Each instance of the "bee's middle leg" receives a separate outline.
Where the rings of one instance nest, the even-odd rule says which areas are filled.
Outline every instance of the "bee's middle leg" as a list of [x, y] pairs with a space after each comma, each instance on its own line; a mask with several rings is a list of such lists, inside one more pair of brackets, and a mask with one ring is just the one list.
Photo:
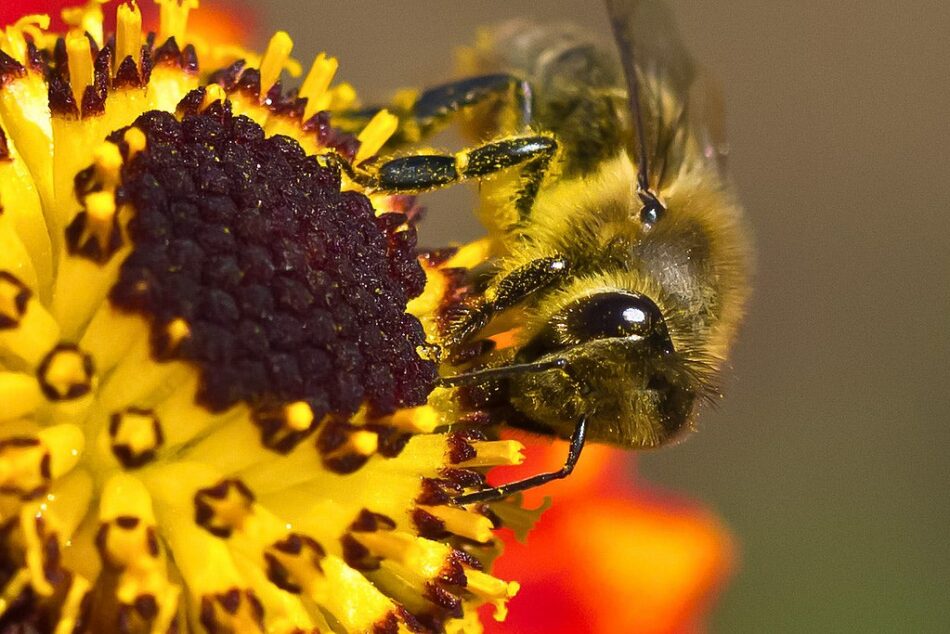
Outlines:
[[536, 259], [510, 272], [497, 282], [492, 284], [477, 302], [460, 306], [451, 320], [445, 344], [450, 349], [456, 349], [470, 341], [485, 327], [495, 315], [520, 303], [532, 295], [549, 288], [570, 274], [570, 261], [560, 256], [551, 256]]

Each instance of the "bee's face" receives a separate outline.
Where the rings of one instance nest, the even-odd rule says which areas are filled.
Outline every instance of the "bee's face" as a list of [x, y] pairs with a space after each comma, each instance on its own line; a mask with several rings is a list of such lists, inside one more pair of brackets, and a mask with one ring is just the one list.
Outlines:
[[559, 358], [567, 360], [567, 370], [526, 375], [513, 379], [510, 392], [512, 404], [535, 422], [562, 433], [571, 431], [570, 423], [583, 413], [590, 418], [590, 438], [628, 447], [640, 448], [657, 446], [673, 439], [689, 426], [701, 387], [686, 369], [685, 361], [675, 349], [661, 309], [646, 295], [619, 289], [600, 291], [574, 300], [549, 317], [545, 324], [518, 353], [517, 360], [522, 363]]

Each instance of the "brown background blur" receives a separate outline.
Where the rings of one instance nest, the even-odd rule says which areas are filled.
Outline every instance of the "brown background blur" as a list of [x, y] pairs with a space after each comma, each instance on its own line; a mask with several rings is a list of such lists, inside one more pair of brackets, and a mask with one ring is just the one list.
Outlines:
[[[950, 625], [950, 483], [947, 453], [950, 448], [950, 246], [950, 167], [950, 4], [944, 0], [893, 2], [863, 0], [779, 2], [755, 0], [697, 2], [673, 1], [680, 28], [692, 52], [721, 79], [728, 106], [732, 172], [755, 233], [758, 261], [754, 301], [734, 359], [734, 371], [722, 408], [703, 417], [701, 432], [680, 447], [644, 456], [638, 463], [643, 477], [705, 501], [724, 517], [741, 541], [741, 569], [714, 613], [714, 631], [945, 631]], [[287, 28], [297, 41], [296, 54], [307, 63], [321, 49], [341, 58], [343, 75], [367, 97], [381, 100], [398, 86], [434, 84], [451, 76], [453, 47], [470, 40], [476, 26], [516, 16], [574, 20], [608, 36], [600, 3], [581, 0], [481, 2], [266, 1], [262, 29]], [[424, 239], [433, 244], [472, 237], [478, 230], [467, 211], [464, 192], [431, 199]]]

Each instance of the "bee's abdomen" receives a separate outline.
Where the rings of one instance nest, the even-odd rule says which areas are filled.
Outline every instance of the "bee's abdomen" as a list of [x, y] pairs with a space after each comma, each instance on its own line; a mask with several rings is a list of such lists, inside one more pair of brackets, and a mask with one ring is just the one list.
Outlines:
[[619, 78], [615, 63], [610, 54], [601, 48], [592, 35], [571, 24], [553, 25], [543, 25], [516, 19], [502, 24], [492, 31], [492, 41], [491, 62], [501, 68], [517, 71], [533, 81], [537, 90], [545, 92], [568, 85], [578, 88], [608, 88], [618, 84]]
[[492, 31], [491, 48], [477, 50], [479, 71], [506, 71], [528, 80], [533, 88], [534, 126], [557, 134], [566, 152], [565, 171], [569, 174], [583, 174], [593, 169], [602, 161], [614, 155], [621, 145], [622, 123], [617, 117], [616, 98], [622, 85], [620, 73], [613, 54], [599, 43], [594, 36], [573, 25], [541, 25], [522, 20], [503, 23]]

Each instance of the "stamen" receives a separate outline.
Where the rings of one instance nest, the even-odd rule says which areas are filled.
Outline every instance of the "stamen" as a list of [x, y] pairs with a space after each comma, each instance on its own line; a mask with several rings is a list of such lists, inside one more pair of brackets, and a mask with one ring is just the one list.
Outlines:
[[[40, 508], [41, 504], [32, 504], [23, 508], [20, 513], [20, 527], [24, 545], [25, 555], [25, 566], [31, 576], [31, 583], [35, 591], [41, 595], [50, 596], [55, 589], [46, 573], [46, 560], [47, 544], [52, 543], [58, 547], [56, 536], [46, 529], [45, 515]], [[55, 551], [60, 550], [55, 546]]]
[[138, 68], [142, 44], [142, 16], [135, 0], [130, 0], [129, 4], [123, 4], [118, 7], [116, 17], [117, 22], [116, 35], [116, 54], [113, 64], [115, 70], [127, 57], [131, 57]]
[[[87, 234], [86, 238], [91, 237], [96, 240], [101, 251], [106, 252], [112, 239], [112, 234], [116, 209], [114, 196], [111, 191], [106, 190], [89, 194], [84, 201], [87, 214], [87, 222], [85, 228]], [[84, 238], [82, 242], [88, 241]]]
[[6, 584], [0, 596], [0, 614], [6, 614], [11, 607], [20, 600], [21, 595], [27, 590], [31, 582], [31, 574], [29, 570], [25, 568], [21, 568], [16, 573]]
[[287, 424], [290, 428], [296, 431], [305, 431], [309, 429], [313, 422], [314, 418], [314, 414], [312, 409], [309, 404], [303, 401], [298, 401], [285, 406], [285, 416]]
[[125, 474], [117, 474], [108, 480], [103, 488], [99, 508], [99, 516], [102, 521], [109, 522], [121, 516], [133, 516], [148, 524], [154, 524], [155, 520], [150, 496], [144, 484], [136, 477]]
[[454, 579], [448, 583], [455, 583], [455, 570], [458, 566], [458, 573], [462, 573], [461, 567], [455, 562], [455, 557], [460, 554], [445, 543], [429, 540], [404, 532], [377, 531], [370, 533], [352, 532], [353, 538], [366, 547], [375, 556], [386, 560], [399, 567], [389, 569], [401, 579], [415, 588], [417, 592], [424, 592], [424, 588], [427, 583], [438, 580], [444, 581]]
[[357, 137], [360, 143], [354, 162], [359, 163], [375, 155], [395, 132], [398, 128], [399, 118], [383, 109], [374, 116]]
[[47, 398], [52, 401], [71, 400], [82, 397], [91, 391], [94, 374], [92, 359], [85, 353], [73, 346], [61, 344], [48, 354], [37, 370], [37, 375], [42, 389]]
[[97, 45], [101, 48], [104, 42], [103, 35], [103, 23], [104, 15], [100, 6], [111, 0], [88, 0], [84, 6], [65, 8], [61, 11], [63, 22], [70, 27], [70, 33], [81, 35], [88, 33], [92, 36]]
[[514, 597], [520, 589], [520, 585], [516, 582], [505, 582], [481, 571], [473, 570], [467, 570], [465, 574], [467, 579], [467, 589], [479, 597], [494, 604], [495, 608], [494, 618], [498, 621], [504, 621], [507, 615], [507, 601]]
[[0, 33], [0, 48], [23, 65], [27, 65], [27, 44], [25, 35], [30, 35], [37, 46], [43, 46], [45, 39], [45, 31], [50, 27], [50, 16], [45, 14], [32, 14], [24, 16]]
[[183, 340], [190, 336], [191, 332], [190, 328], [185, 320], [181, 318], [175, 318], [166, 327], [166, 332], [168, 351], [176, 350]]
[[[374, 630], [376, 624], [384, 622], [394, 615], [395, 606], [390, 598], [381, 593], [365, 576], [348, 566], [339, 557], [329, 556], [323, 560], [322, 565], [327, 581], [321, 603], [338, 619], [345, 631], [396, 631], [396, 628]], [[315, 592], [311, 590], [310, 595], [314, 596]]]
[[83, 615], [83, 607], [85, 602], [86, 596], [90, 589], [92, 584], [85, 578], [79, 575], [74, 575], [69, 590], [61, 608], [59, 617], [54, 634], [63, 634], [76, 631], [78, 623]]
[[9, 494], [15, 494], [27, 499], [41, 493], [46, 487], [51, 476], [48, 472], [48, 464], [44, 469], [44, 462], [48, 462], [48, 454], [45, 447], [35, 438], [23, 437], [17, 437], [0, 441], [0, 491]]
[[525, 458], [523, 453], [524, 447], [520, 442], [513, 440], [504, 440], [500, 441], [468, 441], [477, 454], [473, 458], [460, 462], [457, 466], [462, 468], [477, 467], [506, 466], [512, 466], [521, 464]]
[[[40, 288], [40, 275], [45, 285], [50, 278], [52, 271], [52, 263], [50, 256], [50, 238], [42, 214], [38, 198], [26, 189], [20, 190], [15, 189], [8, 195], [18, 206], [16, 211], [9, 210], [5, 212], [0, 204], [0, 270], [3, 276], [17, 279], [23, 286], [33, 289]], [[4, 116], [8, 113], [4, 112], [0, 116]]]
[[461, 509], [444, 506], [424, 506], [420, 505], [419, 508], [425, 511], [443, 522], [446, 530], [450, 532], [473, 540], [485, 544], [491, 540], [493, 526], [491, 520], [484, 516]]
[[32, 295], [30, 289], [11, 274], [0, 270], [0, 329], [6, 329], [18, 326], [26, 311], [27, 303]]
[[242, 529], [246, 523], [254, 518], [254, 495], [240, 479], [226, 479], [211, 487], [199, 490], [194, 497], [196, 523], [218, 537], [229, 537], [233, 531]]
[[123, 138], [128, 146], [128, 160], [132, 160], [138, 153], [145, 149], [147, 145], [147, 139], [144, 133], [139, 128], [131, 127], [124, 133]]
[[400, 563], [409, 562], [415, 559], [417, 555], [414, 548], [415, 539], [411, 534], [399, 532], [377, 531], [373, 532], [351, 532], [353, 538], [370, 550], [375, 556]]
[[330, 100], [327, 106], [327, 110], [345, 110], [355, 106], [358, 102], [356, 92], [351, 84], [346, 82], [339, 84], [329, 91]]
[[35, 436], [6, 438], [0, 442], [0, 491], [17, 494], [29, 499], [44, 491], [50, 481], [60, 477], [73, 469], [79, 460], [85, 446], [85, 438], [81, 428], [70, 424], [61, 424], [41, 430]]
[[70, 75], [70, 85], [77, 109], [81, 110], [83, 95], [87, 87], [92, 85], [94, 80], [94, 69], [90, 42], [84, 33], [69, 33], [66, 37], [66, 46], [68, 57], [68, 67]]
[[364, 430], [356, 430], [349, 434], [347, 440], [338, 447], [325, 455], [326, 459], [331, 459], [353, 455], [367, 457], [373, 455], [376, 451], [378, 447], [378, 436], [375, 432]]
[[279, 587], [285, 590], [297, 593], [302, 591], [309, 592], [324, 583], [324, 579], [321, 564], [326, 555], [324, 548], [315, 540], [305, 535], [290, 533], [275, 542], [264, 550], [263, 555], [268, 565], [268, 578]]
[[140, 467], [152, 460], [164, 441], [160, 420], [151, 411], [133, 408], [112, 415], [109, 428], [112, 452], [123, 466], [130, 469]]
[[419, 406], [419, 407], [403, 409], [398, 411], [392, 416], [383, 421], [385, 424], [390, 425], [401, 431], [405, 431], [413, 433], [430, 434], [439, 426], [441, 422], [438, 413], [435, 408], [429, 405]]
[[189, 11], [198, 8], [199, 4], [198, 0], [154, 0], [160, 6], [160, 25], [158, 42], [162, 43], [173, 36], [181, 47], [184, 43]]
[[97, 146], [93, 153], [93, 159], [96, 169], [96, 174], [102, 181], [105, 187], [113, 188], [118, 184], [123, 160], [120, 152], [118, 146], [110, 142], [104, 142]]
[[63, 424], [41, 430], [37, 436], [46, 448], [50, 457], [49, 472], [53, 478], [58, 478], [73, 469], [81, 456], [86, 446], [86, 438], [81, 429], [77, 425]]
[[260, 103], [264, 102], [268, 93], [278, 80], [281, 72], [290, 56], [293, 46], [293, 41], [285, 31], [279, 31], [274, 34], [269, 43], [260, 65]]
[[158, 544], [149, 533], [154, 531], [154, 526], [135, 515], [123, 515], [104, 522], [99, 533], [98, 543], [102, 557], [112, 566], [120, 568], [143, 568], [146, 561], [155, 559], [159, 556]]
[[328, 90], [331, 82], [337, 71], [339, 63], [336, 58], [328, 57], [322, 51], [315, 59], [300, 89], [300, 97], [307, 99], [307, 103], [304, 111], [303, 120], [307, 121], [318, 112], [326, 109], [329, 104], [329, 97]]
[[311, 406], [306, 401], [298, 401], [288, 405], [273, 408], [263, 407], [254, 411], [252, 420], [260, 429], [260, 442], [269, 449], [282, 454], [288, 454], [313, 432], [324, 421], [317, 421]]
[[211, 84], [206, 86], [204, 95], [200, 109], [204, 111], [213, 104], [217, 102], [224, 103], [227, 99], [227, 94], [223, 87], [218, 84]]

